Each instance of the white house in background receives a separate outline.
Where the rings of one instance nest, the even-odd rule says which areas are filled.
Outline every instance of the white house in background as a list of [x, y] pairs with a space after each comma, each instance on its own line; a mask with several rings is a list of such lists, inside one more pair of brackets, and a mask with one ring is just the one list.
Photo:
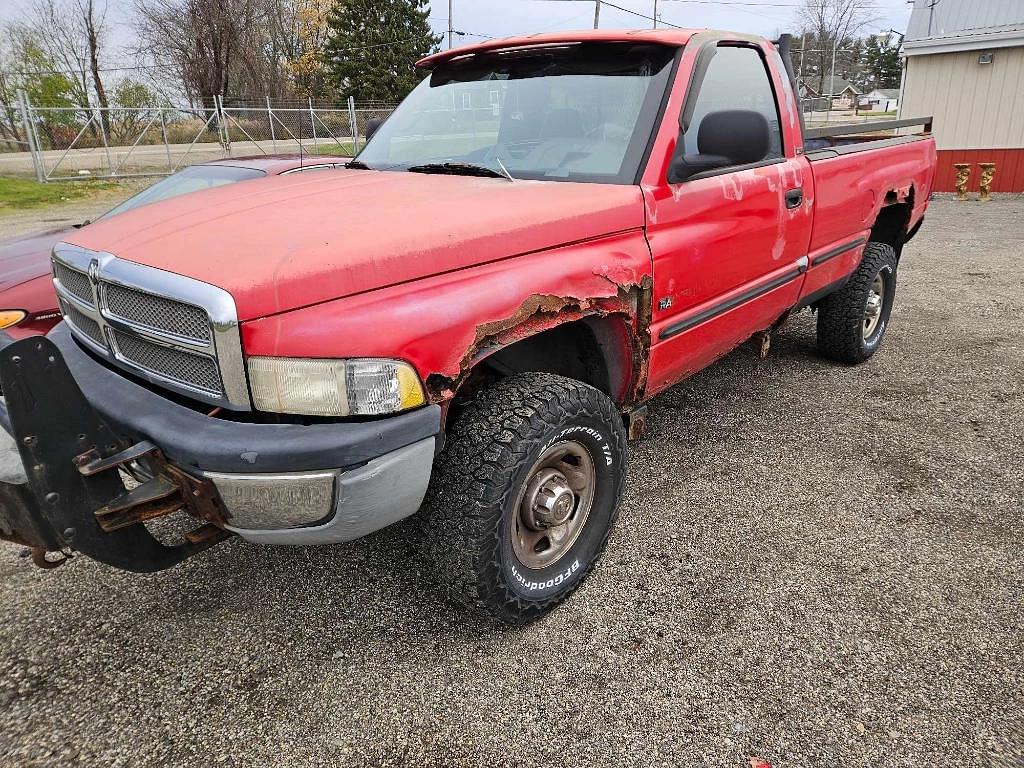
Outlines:
[[858, 98], [858, 109], [876, 112], [890, 112], [898, 110], [900, 99], [900, 93], [899, 89], [876, 89]]
[[832, 109], [841, 109], [852, 108], [860, 93], [850, 82], [840, 77], [825, 77], [819, 90], [817, 77], [806, 77], [801, 81], [799, 90], [802, 98], [825, 99], [832, 99]]

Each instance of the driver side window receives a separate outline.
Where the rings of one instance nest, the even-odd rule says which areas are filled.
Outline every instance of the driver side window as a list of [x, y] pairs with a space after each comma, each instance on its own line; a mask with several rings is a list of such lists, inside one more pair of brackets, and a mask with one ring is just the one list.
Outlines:
[[762, 114], [768, 122], [770, 138], [770, 148], [764, 160], [784, 157], [780, 122], [776, 101], [766, 65], [758, 50], [752, 47], [730, 46], [720, 46], [716, 50], [707, 70], [697, 95], [691, 120], [683, 138], [686, 154], [699, 154], [698, 136], [702, 120], [710, 113], [731, 110], [751, 110]]

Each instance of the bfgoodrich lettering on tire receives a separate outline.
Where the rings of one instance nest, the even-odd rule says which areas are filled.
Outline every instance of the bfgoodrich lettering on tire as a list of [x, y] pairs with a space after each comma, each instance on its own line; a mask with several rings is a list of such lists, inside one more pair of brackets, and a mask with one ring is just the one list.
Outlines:
[[545, 615], [578, 587], [604, 548], [616, 516], [623, 483], [626, 438], [622, 421], [613, 402], [600, 391], [576, 381], [548, 373], [514, 375], [474, 395], [449, 429], [447, 445], [438, 460], [422, 514], [424, 545], [444, 588], [454, 599], [508, 623], [523, 624]]
[[843, 288], [825, 298], [818, 307], [817, 324], [817, 345], [821, 354], [836, 361], [851, 364], [863, 363], [877, 351], [887, 328], [895, 297], [897, 260], [893, 247], [879, 242], [868, 242], [859, 267]]

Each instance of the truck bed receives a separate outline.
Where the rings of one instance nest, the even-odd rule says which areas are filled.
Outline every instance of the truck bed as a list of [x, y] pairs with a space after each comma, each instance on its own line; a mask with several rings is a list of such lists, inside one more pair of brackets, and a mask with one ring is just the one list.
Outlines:
[[[812, 161], [871, 150], [888, 146], [894, 146], [931, 137], [933, 117], [928, 117], [883, 121], [870, 121], [861, 123], [829, 125], [817, 128], [804, 129], [804, 151], [807, 158]], [[901, 129], [920, 126], [923, 130], [909, 134], [900, 134]]]
[[[936, 147], [930, 132], [931, 118], [868, 123], [852, 126], [840, 125], [808, 130], [805, 141], [805, 151], [814, 179], [814, 221], [809, 251], [809, 267], [803, 296], [813, 296], [834, 287], [854, 270], [883, 208], [890, 205], [899, 205], [908, 210], [907, 231], [912, 231], [920, 221], [928, 205], [934, 174]], [[882, 131], [892, 131], [923, 124], [925, 132], [909, 135], [882, 135]]]

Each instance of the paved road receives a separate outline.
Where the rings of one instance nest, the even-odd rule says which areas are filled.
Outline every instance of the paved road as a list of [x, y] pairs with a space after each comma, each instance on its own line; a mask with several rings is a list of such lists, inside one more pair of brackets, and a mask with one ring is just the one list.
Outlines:
[[52, 574], [35, 570], [11, 548], [0, 548], [4, 620], [0, 625], [0, 762], [8, 765], [543, 766], [745, 766], [757, 755], [778, 766], [1017, 766], [1024, 757], [1024, 520], [1024, 199], [983, 205], [939, 201], [900, 270], [900, 294], [885, 348], [868, 366], [841, 369], [815, 357], [811, 317], [801, 314], [776, 338], [768, 361], [742, 350], [654, 401], [648, 437], [634, 448], [622, 517], [602, 564], [575, 597], [538, 625], [514, 631], [466, 616], [439, 597], [414, 553], [412, 527], [403, 525], [347, 547], [273, 550], [234, 541], [171, 572], [137, 578], [79, 560]]

